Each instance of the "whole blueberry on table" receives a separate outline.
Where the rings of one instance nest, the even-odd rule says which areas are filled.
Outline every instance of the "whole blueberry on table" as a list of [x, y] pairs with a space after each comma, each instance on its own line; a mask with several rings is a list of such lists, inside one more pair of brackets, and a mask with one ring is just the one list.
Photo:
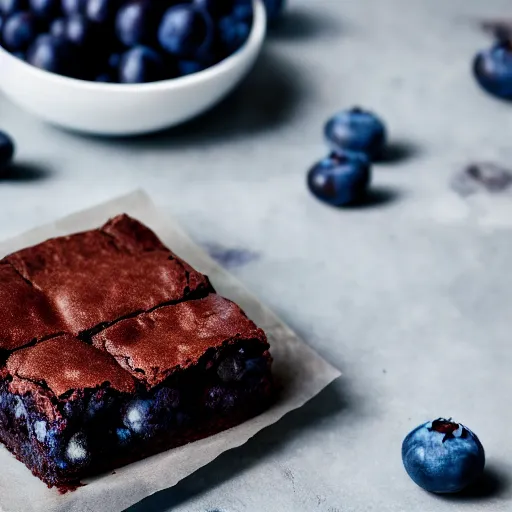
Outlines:
[[365, 197], [371, 178], [371, 168], [369, 160], [365, 154], [352, 152], [333, 152], [314, 166], [308, 173], [307, 181], [310, 191], [319, 199], [333, 206], [342, 206], [360, 203]]
[[29, 11], [16, 13], [7, 18], [4, 23], [2, 29], [2, 38], [4, 47], [12, 52], [23, 51], [27, 49], [37, 36], [40, 28], [36, 16]]
[[78, 66], [76, 48], [73, 44], [63, 38], [54, 36], [50, 34], [45, 34], [38, 37], [29, 50], [27, 54], [27, 62], [42, 69], [59, 74], [69, 76], [78, 76]]
[[380, 156], [386, 143], [386, 129], [384, 123], [374, 114], [356, 107], [349, 110], [340, 112], [330, 119], [326, 124], [324, 130], [325, 136], [329, 143], [333, 149], [356, 151], [366, 153], [372, 160]]
[[431, 422], [427, 422], [413, 430], [405, 439], [402, 446], [402, 458], [406, 471], [414, 482], [427, 491], [437, 493], [454, 493], [463, 490], [482, 475], [485, 463], [485, 455], [484, 450], [477, 436], [466, 427], [450, 420], [440, 418]]
[[143, 46], [137, 46], [122, 54], [118, 70], [119, 83], [141, 83], [162, 80], [166, 78], [166, 68], [164, 59], [155, 51], [150, 48]]
[[156, 35], [159, 19], [160, 10], [154, 0], [131, 0], [121, 7], [117, 14], [115, 22], [115, 30], [118, 38], [125, 46], [134, 46], [140, 44], [152, 44], [156, 39]]
[[213, 37], [213, 24], [211, 18], [204, 10], [197, 8], [190, 4], [181, 4], [169, 8], [164, 14], [158, 30], [158, 39], [162, 48], [171, 54], [181, 58], [195, 57], [199, 52], [204, 51], [207, 46], [211, 44]]
[[9, 135], [4, 132], [0, 131], [0, 168], [4, 167], [9, 164], [12, 160], [15, 151], [15, 147], [14, 143], [12, 139]]
[[477, 81], [484, 90], [493, 95], [500, 98], [510, 100], [512, 99], [512, 43], [509, 41], [502, 41], [495, 44], [492, 48], [481, 52], [474, 58], [473, 69], [474, 75]]

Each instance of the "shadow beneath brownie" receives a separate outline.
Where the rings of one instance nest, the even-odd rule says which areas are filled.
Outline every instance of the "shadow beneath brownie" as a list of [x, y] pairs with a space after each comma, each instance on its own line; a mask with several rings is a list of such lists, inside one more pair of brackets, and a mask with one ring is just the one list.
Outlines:
[[291, 412], [275, 424], [268, 427], [257, 434], [242, 446], [225, 452], [213, 461], [184, 479], [175, 486], [160, 492], [142, 501], [124, 512], [164, 512], [184, 503], [194, 497], [210, 490], [224, 482], [260, 463], [264, 458], [281, 450], [291, 440], [306, 433], [308, 429], [317, 428], [320, 423], [336, 416], [342, 412], [352, 408], [348, 393], [344, 389], [343, 376], [331, 384], [301, 408]]

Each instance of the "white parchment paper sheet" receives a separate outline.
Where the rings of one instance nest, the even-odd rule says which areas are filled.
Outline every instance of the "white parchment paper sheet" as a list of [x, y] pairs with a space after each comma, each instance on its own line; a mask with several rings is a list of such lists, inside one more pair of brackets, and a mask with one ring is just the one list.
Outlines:
[[217, 291], [240, 305], [252, 320], [266, 331], [274, 360], [274, 373], [282, 388], [277, 401], [271, 408], [259, 416], [225, 432], [152, 457], [90, 480], [76, 491], [61, 495], [54, 489], [49, 489], [34, 476], [4, 448], [0, 447], [0, 511], [5, 512], [120, 512], [148, 496], [171, 486], [213, 460], [223, 452], [241, 445], [262, 429], [276, 422], [287, 413], [300, 407], [341, 374], [303, 342], [270, 311], [253, 296], [232, 276], [217, 264], [181, 230], [175, 221], [160, 214], [146, 194], [139, 191], [67, 217], [50, 225], [39, 227], [25, 234], [0, 244], [0, 256], [53, 237], [98, 227], [111, 217], [120, 213], [127, 213], [151, 227], [170, 248], [200, 271], [208, 275]]

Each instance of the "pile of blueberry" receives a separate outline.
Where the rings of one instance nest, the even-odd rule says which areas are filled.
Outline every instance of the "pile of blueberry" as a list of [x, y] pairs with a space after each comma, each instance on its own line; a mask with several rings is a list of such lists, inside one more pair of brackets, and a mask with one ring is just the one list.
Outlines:
[[385, 124], [375, 115], [357, 107], [347, 111], [343, 111], [337, 114], [326, 123], [324, 131], [326, 139], [332, 151], [328, 156], [319, 162], [309, 171], [307, 179], [308, 187], [317, 198], [333, 206], [344, 206], [357, 204], [364, 201], [371, 179], [371, 162], [380, 158], [385, 148], [387, 138]]
[[[198, 72], [219, 62], [239, 49], [248, 38], [252, 25], [253, 9], [252, 0], [0, 0], [0, 43], [6, 50], [33, 65], [52, 72], [70, 77], [101, 82], [137, 83], [158, 81]], [[284, 0], [265, 0], [271, 21], [279, 16]]]

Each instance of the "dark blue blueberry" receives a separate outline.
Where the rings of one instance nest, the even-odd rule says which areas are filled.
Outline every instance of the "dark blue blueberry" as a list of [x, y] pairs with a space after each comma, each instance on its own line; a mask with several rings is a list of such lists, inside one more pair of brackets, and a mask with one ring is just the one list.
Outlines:
[[266, 8], [267, 16], [269, 23], [275, 23], [281, 16], [284, 9], [285, 4], [285, 0], [264, 0], [264, 4]]
[[108, 72], [103, 72], [105, 73], [101, 73], [95, 77], [94, 81], [96, 82], [105, 83], [115, 83], [115, 77], [112, 73]]
[[40, 17], [49, 19], [54, 17], [60, 14], [60, 6], [61, 8], [60, 0], [29, 0], [31, 10], [35, 14]]
[[196, 73], [201, 71], [207, 68], [208, 66], [200, 62], [193, 60], [182, 60], [177, 62], [180, 77]]
[[237, 391], [221, 385], [211, 386], [207, 391], [205, 403], [206, 407], [214, 411], [221, 412], [226, 412], [234, 408], [237, 403]]
[[3, 24], [4, 19], [3, 18], [0, 14], [0, 33], [1, 35]]
[[172, 6], [165, 13], [160, 24], [158, 31], [158, 40], [163, 49], [172, 54], [180, 58], [185, 58], [194, 57], [206, 47], [210, 45], [213, 39], [213, 24], [211, 19], [205, 11], [186, 4]]
[[[101, 33], [98, 25], [92, 22], [85, 17], [79, 14], [76, 14], [66, 19], [64, 35], [67, 40], [73, 43], [77, 46], [85, 50], [92, 50], [94, 46], [99, 47], [101, 42]], [[93, 55], [92, 58], [97, 57]]]
[[131, 46], [152, 44], [156, 39], [156, 33], [158, 26], [160, 10], [153, 0], [131, 0], [122, 7], [118, 12], [116, 18], [115, 27], [117, 36], [120, 41], [127, 46]]
[[156, 81], [166, 78], [166, 72], [165, 63], [161, 56], [155, 51], [150, 48], [143, 46], [136, 46], [123, 54], [119, 65], [119, 83], [140, 83]]
[[70, 16], [74, 14], [85, 14], [86, 10], [87, 0], [61, 0], [61, 8], [65, 15]]
[[206, 10], [212, 18], [218, 18], [222, 16], [226, 16], [232, 12], [236, 2], [236, 0], [193, 0], [193, 4], [202, 9]]
[[35, 15], [30, 12], [21, 12], [12, 15], [6, 19], [3, 25], [2, 34], [3, 44], [10, 52], [25, 51], [35, 39], [39, 31], [39, 24]]
[[12, 55], [21, 60], [25, 60], [26, 59], [26, 55], [25, 52], [16, 52], [12, 53]]
[[42, 69], [55, 73], [68, 76], [78, 76], [77, 55], [75, 45], [62, 38], [55, 37], [49, 34], [44, 35], [39, 36], [29, 50], [27, 56], [27, 62]]
[[67, 445], [65, 453], [67, 460], [72, 464], [76, 466], [82, 466], [88, 464], [90, 461], [90, 456], [87, 437], [81, 432], [76, 432], [70, 439]]
[[253, 5], [252, 0], [236, 0], [232, 13], [235, 18], [241, 21], [249, 22], [247, 23], [252, 24], [253, 12]]
[[233, 15], [220, 18], [218, 25], [219, 37], [226, 51], [226, 55], [230, 55], [239, 49], [247, 40], [250, 34], [251, 28], [250, 24], [246, 21], [239, 19]]
[[217, 369], [217, 374], [222, 381], [226, 382], [239, 381], [243, 377], [245, 370], [245, 364], [241, 357], [234, 356], [230, 356], [232, 357], [227, 357], [220, 362]]
[[418, 485], [428, 491], [438, 493], [451, 493], [458, 492], [467, 487], [480, 477], [483, 471], [485, 463], [484, 449], [476, 435], [464, 426], [441, 418], [434, 421], [423, 424], [407, 435], [402, 446], [402, 457], [405, 468], [412, 480]]
[[365, 154], [348, 152], [340, 153], [334, 152], [319, 162], [309, 171], [307, 179], [308, 186], [312, 193], [319, 199], [334, 206], [341, 206], [359, 203], [363, 200], [370, 182], [371, 176], [370, 163]]
[[502, 41], [497, 43], [490, 49], [480, 52], [475, 58], [473, 66], [473, 71], [477, 81], [484, 90], [493, 95], [503, 99], [512, 100], [512, 43], [509, 41]]
[[117, 12], [121, 4], [121, 0], [87, 0], [86, 9], [86, 13], [88, 18], [92, 21], [99, 23], [107, 23], [111, 21], [115, 18]]
[[0, 14], [7, 16], [18, 12], [27, 10], [29, 5], [28, 4], [28, 0], [0, 0]]
[[112, 70], [117, 70], [121, 60], [121, 54], [117, 53], [113, 53], [109, 56], [108, 61], [108, 67]]
[[125, 428], [118, 428], [116, 431], [116, 435], [119, 445], [123, 446], [123, 447], [128, 445], [131, 441], [133, 436], [131, 431], [129, 429]]
[[50, 28], [50, 34], [56, 37], [62, 37], [65, 35], [66, 29], [66, 18], [57, 18], [51, 23]]
[[15, 146], [13, 140], [9, 135], [4, 132], [0, 131], [0, 168], [4, 167], [9, 164], [12, 160], [14, 155], [15, 150]]
[[325, 135], [333, 150], [346, 150], [366, 153], [371, 159], [375, 159], [381, 155], [386, 143], [386, 129], [382, 121], [376, 116], [359, 108], [354, 108], [347, 111], [342, 111], [329, 120], [326, 124], [324, 130]]
[[164, 387], [155, 392], [155, 402], [157, 407], [163, 410], [171, 408], [174, 409], [180, 406], [180, 393], [176, 389]]

